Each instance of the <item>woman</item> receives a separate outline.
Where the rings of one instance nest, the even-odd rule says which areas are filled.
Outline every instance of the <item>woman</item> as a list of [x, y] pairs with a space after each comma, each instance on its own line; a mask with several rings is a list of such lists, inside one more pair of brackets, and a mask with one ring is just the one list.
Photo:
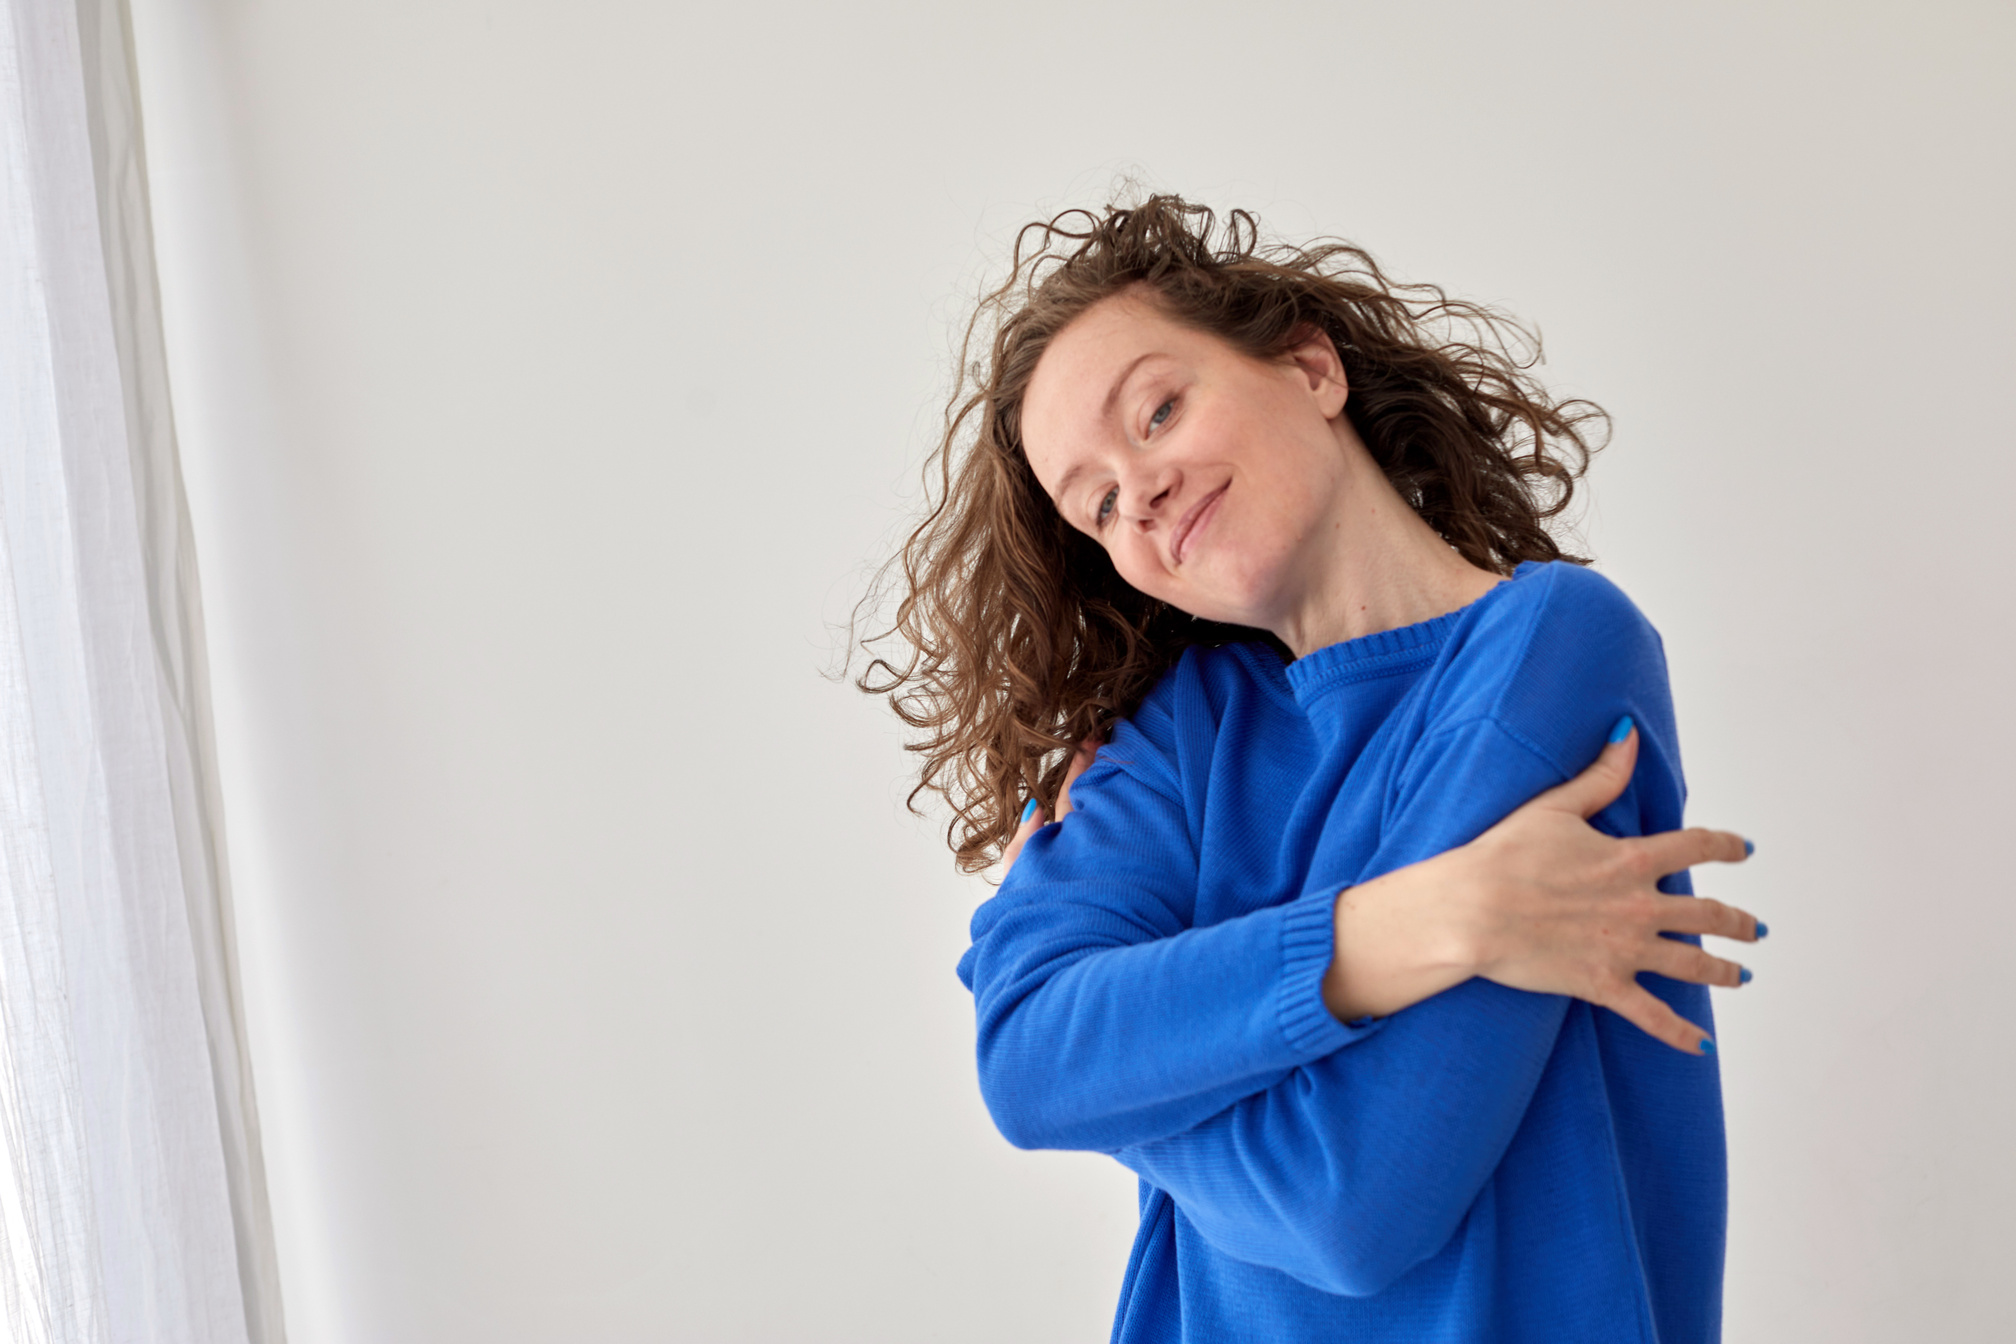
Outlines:
[[[1356, 249], [1264, 247], [1244, 214], [1220, 235], [1209, 213], [1167, 197], [1037, 229], [1041, 247], [992, 298], [993, 355], [945, 436], [941, 504], [907, 546], [899, 624], [914, 657], [876, 682], [928, 736], [924, 780], [954, 801], [956, 849], [970, 866], [1018, 845], [1001, 891], [978, 912], [961, 974], [977, 997], [982, 1088], [1001, 1131], [1019, 1146], [1105, 1150], [1142, 1177], [1142, 1223], [1114, 1331], [1116, 1340], [1709, 1340], [1718, 1334], [1724, 1204], [1722, 1122], [1704, 989], [1749, 975], [1676, 935], [1758, 936], [1743, 912], [1648, 889], [1658, 874], [1748, 849], [1717, 832], [1606, 843], [1579, 816], [1611, 836], [1648, 836], [1678, 826], [1684, 794], [1658, 636], [1608, 581], [1565, 561], [1544, 528], [1585, 461], [1588, 408], [1550, 402], [1499, 345], [1435, 339], [1426, 319], [1456, 317], [1489, 339], [1496, 319], [1434, 293], [1411, 303]], [[1060, 825], [1009, 812], [1021, 791], [1056, 794]], [[1090, 767], [1067, 744], [1111, 731]]]

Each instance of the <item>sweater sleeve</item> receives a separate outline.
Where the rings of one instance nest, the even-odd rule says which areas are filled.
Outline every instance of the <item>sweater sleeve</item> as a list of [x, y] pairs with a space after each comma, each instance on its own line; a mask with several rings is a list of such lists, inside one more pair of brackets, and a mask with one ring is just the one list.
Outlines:
[[976, 996], [978, 1069], [984, 1098], [1001, 1133], [1018, 1147], [1111, 1150], [1188, 1128], [1277, 1083], [1291, 1070], [1377, 1032], [1383, 1023], [1340, 1024], [1322, 1005], [1320, 983], [1333, 954], [1335, 891], [1314, 893], [1202, 928], [1192, 927], [1198, 883], [1195, 841], [1173, 768], [1151, 722], [1123, 724], [1101, 759], [1073, 785], [1074, 812], [1034, 834], [996, 896], [979, 909], [959, 975]]
[[[1392, 1016], [1376, 1038], [1305, 1065], [1193, 1127], [1129, 1147], [1116, 1156], [1152, 1185], [1168, 1191], [1204, 1238], [1231, 1257], [1281, 1270], [1320, 1290], [1349, 1295], [1375, 1294], [1448, 1243], [1506, 1151], [1550, 1057], [1569, 1002], [1474, 979]], [[1352, 880], [1363, 880], [1467, 842], [1515, 807], [1565, 777], [1548, 758], [1493, 719], [1478, 719], [1437, 733], [1416, 745], [1389, 806], [1376, 851]], [[1635, 786], [1599, 819], [1612, 833], [1639, 834]], [[1587, 706], [1590, 742], [1601, 742], [1600, 701]]]

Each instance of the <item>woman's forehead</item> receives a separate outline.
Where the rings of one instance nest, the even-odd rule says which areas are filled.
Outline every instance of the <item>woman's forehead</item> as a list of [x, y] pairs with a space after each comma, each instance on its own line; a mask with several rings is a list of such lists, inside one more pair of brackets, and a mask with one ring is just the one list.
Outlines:
[[[1102, 300], [1086, 310], [1051, 338], [1032, 378], [1032, 392], [1048, 371], [1053, 382], [1105, 375], [1116, 376], [1119, 369], [1150, 349], [1185, 345], [1199, 333], [1173, 319], [1158, 303], [1129, 291]], [[1053, 377], [1060, 372], [1068, 376], [1062, 380]]]

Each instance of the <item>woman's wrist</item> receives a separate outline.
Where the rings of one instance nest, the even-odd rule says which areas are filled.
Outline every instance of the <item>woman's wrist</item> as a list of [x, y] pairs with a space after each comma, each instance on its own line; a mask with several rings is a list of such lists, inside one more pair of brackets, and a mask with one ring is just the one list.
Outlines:
[[1340, 892], [1335, 905], [1333, 959], [1321, 985], [1325, 1006], [1341, 1021], [1391, 1014], [1473, 977], [1478, 959], [1471, 935], [1473, 922], [1463, 917], [1468, 876], [1461, 868], [1460, 849], [1398, 870]]

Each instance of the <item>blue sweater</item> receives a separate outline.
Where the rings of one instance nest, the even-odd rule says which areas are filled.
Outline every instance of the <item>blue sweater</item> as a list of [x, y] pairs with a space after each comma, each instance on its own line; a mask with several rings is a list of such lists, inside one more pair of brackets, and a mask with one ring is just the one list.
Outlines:
[[[1074, 813], [1036, 833], [995, 896], [978, 910], [959, 973], [976, 997], [981, 1088], [998, 1128], [1016, 1146], [1106, 1151], [1141, 1177], [1141, 1222], [1114, 1328], [1114, 1340], [1533, 1344], [1701, 1344], [1718, 1339], [1727, 1182], [1717, 1065], [1670, 1049], [1606, 1010], [1474, 979], [1387, 1018], [1341, 1024], [1321, 1004], [1339, 889], [1460, 845], [1592, 760], [1619, 716], [1632, 715], [1642, 735], [1635, 781], [1595, 822], [1613, 835], [1648, 833], [1681, 825], [1684, 794], [1662, 649], [1654, 629], [1606, 578], [1569, 564], [1526, 565], [1471, 606], [1434, 620], [1325, 648], [1286, 666], [1263, 645], [1189, 650], [1073, 787]], [[1710, 1024], [1706, 990], [1646, 974], [1641, 980], [1692, 1022]]]

